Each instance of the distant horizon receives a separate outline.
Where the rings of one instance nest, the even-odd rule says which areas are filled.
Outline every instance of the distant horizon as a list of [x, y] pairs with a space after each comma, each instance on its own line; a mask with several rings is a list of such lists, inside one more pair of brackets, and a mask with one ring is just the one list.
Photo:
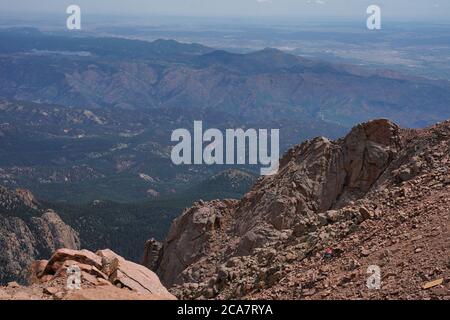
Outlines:
[[366, 17], [366, 10], [369, 5], [375, 4], [381, 6], [384, 19], [407, 21], [420, 21], [450, 20], [450, 1], [442, 0], [425, 1], [421, 0], [398, 0], [394, 1], [388, 0], [229, 0], [225, 2], [220, 0], [129, 0], [125, 2], [117, 0], [41, 0], [39, 4], [24, 0], [3, 0], [0, 4], [0, 15], [18, 15], [25, 17], [40, 15], [65, 15], [65, 9], [70, 5], [75, 4], [81, 6], [83, 14], [91, 16], [132, 17], [179, 17], [202, 18], [265, 18], [338, 19], [358, 19]]
[[[167, 20], [175, 19], [199, 20], [199, 22], [206, 22], [209, 20], [215, 24], [223, 22], [238, 22], [242, 24], [263, 24], [267, 23], [288, 24], [322, 23], [324, 24], [333, 23], [365, 24], [365, 15], [358, 16], [352, 15], [347, 16], [337, 15], [317, 15], [313, 16], [291, 15], [229, 15], [223, 15], [219, 16], [211, 15], [197, 15], [153, 14], [126, 14], [112, 13], [108, 14], [94, 13], [83, 13], [84, 19], [91, 19], [95, 18], [102, 19], [98, 22], [118, 21], [125, 20], [132, 18], [138, 21], [126, 21], [130, 24], [140, 25], [161, 22], [167, 23]], [[63, 13], [48, 12], [44, 13], [37, 13], [13, 11], [1, 11], [0, 18], [28, 22], [50, 19], [55, 19], [52, 21], [59, 20], [65, 21], [67, 14]], [[393, 23], [409, 23], [437, 25], [438, 24], [450, 25], [450, 17], [431, 18], [429, 17], [414, 17], [384, 16], [382, 21]], [[173, 24], [182, 24], [183, 21], [177, 21], [173, 20]], [[5, 21], [0, 21], [0, 25], [5, 24]], [[150, 21], [153, 17], [157, 21]]]

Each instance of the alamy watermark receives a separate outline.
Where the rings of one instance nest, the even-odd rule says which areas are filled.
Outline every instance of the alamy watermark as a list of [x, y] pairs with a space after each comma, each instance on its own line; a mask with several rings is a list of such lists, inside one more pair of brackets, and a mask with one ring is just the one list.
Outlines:
[[370, 275], [367, 279], [366, 283], [366, 287], [371, 290], [380, 290], [381, 288], [381, 268], [376, 265], [372, 265], [367, 268], [367, 274], [371, 274]]
[[370, 30], [381, 30], [381, 8], [377, 5], [370, 5], [367, 9], [367, 14], [371, 15], [367, 18], [367, 28]]
[[[248, 164], [266, 166], [260, 169], [261, 175], [272, 175], [278, 173], [279, 163], [279, 129], [270, 129], [270, 135], [267, 129], [248, 129], [245, 131], [242, 129], [226, 129], [224, 135], [221, 130], [212, 128], [203, 132], [203, 125], [202, 121], [194, 121], [193, 137], [188, 129], [178, 129], [174, 130], [171, 136], [171, 142], [180, 142], [173, 147], [171, 154], [172, 162], [176, 165], [184, 164], [189, 165], [193, 164], [198, 165], [204, 164], [211, 165], [215, 164], [240, 165]], [[205, 147], [204, 143], [208, 143]]]
[[81, 30], [81, 8], [77, 5], [71, 5], [67, 8], [66, 13], [70, 15], [67, 19], [66, 21], [66, 25], [69, 30]]
[[80, 267], [76, 265], [72, 265], [67, 268], [67, 283], [66, 285], [68, 290], [77, 290], [81, 289], [81, 271]]

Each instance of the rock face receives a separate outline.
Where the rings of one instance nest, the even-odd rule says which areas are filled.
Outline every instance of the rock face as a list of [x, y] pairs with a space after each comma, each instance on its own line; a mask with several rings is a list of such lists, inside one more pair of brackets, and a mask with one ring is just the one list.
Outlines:
[[0, 186], [0, 283], [6, 283], [14, 280], [25, 283], [29, 267], [34, 260], [42, 258], [49, 255], [57, 249], [63, 247], [75, 249], [79, 248], [80, 242], [77, 233], [62, 221], [58, 214], [50, 210], [42, 210], [31, 193], [26, 190], [20, 190], [12, 191]]
[[182, 272], [190, 265], [197, 262], [202, 258], [208, 255], [216, 249], [214, 241], [218, 241], [222, 233], [228, 222], [230, 214], [236, 202], [231, 200], [226, 201], [214, 201], [207, 203], [200, 202], [184, 212], [180, 217], [176, 219], [172, 225], [163, 248], [162, 254], [157, 264], [157, 269], [166, 285], [171, 285], [175, 283], [179, 283], [183, 281]]
[[369, 191], [371, 187], [388, 166], [400, 148], [399, 139], [399, 128], [395, 125], [386, 120], [378, 120], [356, 126], [342, 141], [332, 142], [324, 138], [318, 138], [306, 142], [290, 151], [281, 161], [281, 167], [279, 173], [275, 176], [261, 180], [244, 198], [239, 204], [235, 214], [238, 218], [235, 228], [238, 236], [242, 238], [238, 250], [242, 254], [249, 254], [255, 247], [259, 247], [266, 241], [267, 235], [276, 238], [282, 236], [284, 230], [291, 229], [297, 224], [316, 219], [318, 213], [345, 206], [349, 202], [360, 198]]
[[[47, 260], [34, 261], [30, 270], [30, 286], [24, 287], [10, 283], [6, 288], [0, 288], [0, 299], [26, 299], [81, 300], [172, 300], [176, 298], [167, 291], [153, 272], [141, 265], [126, 260], [109, 249], [99, 251], [95, 253], [85, 250], [59, 249]], [[78, 271], [79, 283], [79, 288], [72, 288], [67, 285], [71, 283], [69, 277], [73, 275], [73, 270]]]
[[159, 257], [160, 252], [162, 248], [162, 243], [152, 238], [152, 239], [148, 240], [145, 245], [144, 248], [144, 256], [142, 261], [142, 265], [146, 266], [147, 268], [151, 270], [155, 270], [157, 266], [157, 264]]
[[[279, 174], [259, 179], [251, 191], [240, 201], [226, 201], [198, 202], [175, 220], [161, 251], [156, 269], [163, 283], [171, 287], [179, 298], [271, 298], [284, 299], [313, 297], [358, 298], [372, 297], [365, 290], [365, 278], [369, 261], [368, 257], [383, 256], [381, 249], [390, 238], [409, 239], [400, 225], [410, 219], [407, 213], [402, 216], [399, 212], [409, 211], [422, 216], [421, 222], [434, 221], [445, 226], [435, 230], [436, 235], [448, 234], [449, 216], [445, 201], [445, 187], [447, 182], [450, 150], [450, 123], [443, 123], [426, 130], [404, 130], [386, 120], [376, 120], [356, 126], [345, 138], [334, 142], [323, 138], [317, 138], [293, 148], [281, 159]], [[450, 256], [450, 244], [441, 242], [435, 244], [436, 250], [434, 259], [439, 270], [417, 261], [430, 275], [427, 280], [450, 271], [446, 257]], [[425, 180], [429, 185], [427, 191], [442, 201], [441, 217], [436, 210], [433, 217], [417, 201], [419, 195], [424, 195]], [[409, 285], [399, 284], [397, 296], [405, 299], [417, 296], [417, 290]], [[325, 279], [334, 271], [336, 281], [334, 291], [326, 281], [315, 287], [317, 279]], [[345, 289], [348, 283], [354, 283], [355, 271], [359, 272], [361, 279], [357, 290]], [[389, 292], [378, 291], [378, 298], [392, 298]], [[328, 266], [338, 260], [347, 269], [343, 270], [335, 263], [336, 270]], [[378, 238], [370, 231], [379, 231], [379, 243], [374, 243], [368, 239]], [[424, 278], [415, 279], [410, 269], [412, 281], [417, 281], [419, 289]], [[413, 250], [418, 245], [409, 243], [412, 248], [403, 250]], [[310, 276], [308, 269], [317, 272]], [[414, 261], [413, 257], [408, 256], [409, 261]]]
[[[200, 203], [185, 211], [181, 217], [175, 220], [164, 245], [158, 271], [163, 281], [168, 285], [183, 283], [181, 272], [201, 258], [209, 255], [209, 251], [215, 231], [224, 233], [230, 239], [223, 244], [218, 244], [219, 248], [225, 244], [229, 256], [236, 255], [250, 255], [255, 248], [262, 247], [265, 243], [279, 240], [288, 236], [286, 230], [291, 230], [299, 224], [312, 225], [318, 220], [317, 213], [340, 207], [351, 201], [359, 198], [366, 193], [393, 159], [399, 148], [399, 128], [386, 120], [378, 120], [356, 126], [345, 139], [333, 142], [323, 138], [317, 138], [292, 149], [281, 159], [279, 172], [276, 176], [260, 179], [249, 193], [239, 202], [220, 202]], [[224, 230], [220, 221], [225, 215], [230, 221], [226, 226], [230, 230]]]

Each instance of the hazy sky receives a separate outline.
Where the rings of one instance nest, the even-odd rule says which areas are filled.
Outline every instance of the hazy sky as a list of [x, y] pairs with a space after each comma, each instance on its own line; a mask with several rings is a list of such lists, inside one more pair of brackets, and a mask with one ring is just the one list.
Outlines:
[[371, 4], [380, 5], [385, 16], [409, 19], [413, 20], [417, 18], [433, 18], [446, 19], [450, 18], [450, 0], [41, 0], [37, 1], [31, 0], [0, 0], [0, 13], [14, 12], [19, 14], [64, 13], [67, 6], [74, 3], [81, 7], [84, 14], [111, 14], [132, 15], [141, 14], [150, 15], [154, 14], [161, 15], [210, 16], [233, 16], [237, 15], [252, 16], [278, 16], [282, 15], [299, 16], [358, 16], [365, 15], [365, 8]]

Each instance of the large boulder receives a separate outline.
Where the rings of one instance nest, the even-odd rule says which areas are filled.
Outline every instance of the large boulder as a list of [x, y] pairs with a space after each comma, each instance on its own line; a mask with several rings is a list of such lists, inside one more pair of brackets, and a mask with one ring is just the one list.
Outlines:
[[157, 275], [149, 269], [144, 266], [126, 260], [112, 251], [108, 249], [98, 251], [96, 254], [102, 258], [102, 271], [109, 277], [109, 281], [115, 285], [118, 285], [143, 294], [152, 294], [165, 299], [175, 299], [161, 283]]
[[163, 286], [155, 273], [143, 266], [126, 260], [109, 249], [101, 250], [95, 253], [87, 250], [75, 250], [63, 248], [56, 251], [49, 260], [41, 260], [33, 262], [30, 269], [30, 286], [22, 286], [15, 282], [10, 282], [5, 287], [0, 286], [0, 300], [175, 300], [176, 298]]
[[[155, 299], [173, 300], [175, 298], [161, 283], [157, 275], [150, 270], [143, 266], [126, 260], [109, 249], [100, 250], [95, 253], [87, 250], [73, 250], [64, 248], [56, 251], [48, 261], [44, 260], [34, 262], [32, 265], [30, 278], [35, 286], [43, 286], [48, 294], [52, 295], [59, 299], [110, 299], [117, 298]], [[73, 271], [74, 266], [80, 271], [81, 291], [68, 290], [67, 281], [70, 267]]]

